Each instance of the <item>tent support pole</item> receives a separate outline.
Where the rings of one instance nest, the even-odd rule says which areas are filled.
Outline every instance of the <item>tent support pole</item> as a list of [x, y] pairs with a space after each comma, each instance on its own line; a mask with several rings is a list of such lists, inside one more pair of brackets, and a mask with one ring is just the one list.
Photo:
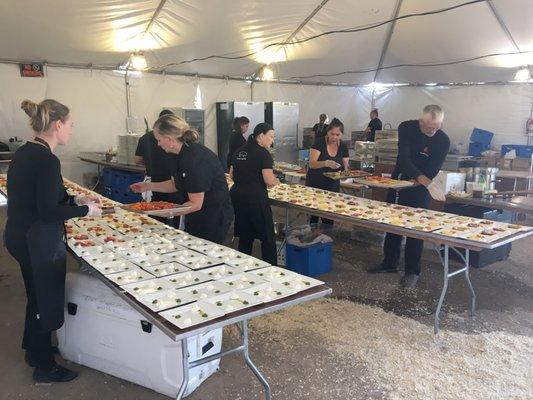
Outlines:
[[[378, 64], [377, 69], [374, 76], [373, 82], [376, 82], [381, 68], [385, 59], [386, 54], [390, 43], [396, 23], [396, 18], [398, 17], [403, 1], [404, 0], [396, 0], [396, 4], [391, 18], [393, 21], [389, 26], [388, 30], [382, 49], [380, 57]], [[375, 94], [375, 89], [372, 91], [371, 110], [375, 108], [375, 99], [374, 92]]]

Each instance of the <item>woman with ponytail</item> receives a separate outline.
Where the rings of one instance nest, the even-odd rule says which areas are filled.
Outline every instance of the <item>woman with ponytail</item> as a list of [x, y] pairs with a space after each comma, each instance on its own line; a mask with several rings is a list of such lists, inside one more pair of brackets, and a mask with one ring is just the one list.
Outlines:
[[261, 242], [262, 259], [272, 265], [277, 265], [277, 253], [272, 213], [269, 203], [267, 188], [275, 186], [278, 182], [273, 172], [273, 159], [268, 149], [273, 144], [275, 132], [270, 124], [260, 122], [248, 139], [247, 144], [238, 149], [233, 156], [230, 174], [234, 182], [231, 192], [231, 196], [235, 212], [235, 237], [239, 237], [239, 251], [252, 255], [253, 241], [258, 238]]
[[152, 191], [167, 193], [179, 192], [182, 204], [191, 207], [183, 212], [174, 214], [174, 216], [185, 216], [185, 231], [197, 237], [217, 243], [222, 243], [226, 237], [233, 215], [228, 187], [223, 168], [217, 155], [206, 147], [198, 143], [198, 132], [192, 130], [182, 118], [174, 115], [163, 115], [154, 124], [154, 135], [160, 147], [168, 153], [177, 154], [177, 163], [174, 178], [163, 182], [141, 182], [131, 185], [131, 189], [137, 193]]
[[54, 358], [54, 349], [51, 343], [51, 333], [62, 326], [64, 319], [64, 302], [66, 259], [65, 230], [64, 221], [76, 217], [102, 215], [98, 198], [94, 196], [73, 197], [68, 195], [63, 185], [60, 161], [53, 153], [57, 146], [66, 145], [71, 136], [73, 123], [68, 107], [54, 100], [48, 99], [38, 104], [28, 100], [22, 102], [21, 107], [29, 117], [34, 138], [19, 148], [13, 157], [7, 176], [8, 204], [7, 221], [5, 229], [5, 244], [9, 252], [20, 265], [27, 295], [26, 318], [22, 346], [26, 351], [26, 362], [34, 368], [33, 379], [38, 382], [65, 382], [75, 378], [78, 374], [57, 364]]

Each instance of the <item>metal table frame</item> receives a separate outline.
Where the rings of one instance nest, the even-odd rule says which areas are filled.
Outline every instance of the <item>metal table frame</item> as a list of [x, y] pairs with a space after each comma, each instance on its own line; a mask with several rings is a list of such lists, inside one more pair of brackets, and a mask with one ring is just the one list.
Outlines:
[[[491, 243], [485, 243], [456, 238], [446, 237], [429, 232], [417, 231], [402, 227], [380, 223], [375, 221], [361, 219], [313, 209], [291, 203], [270, 199], [272, 205], [285, 209], [285, 225], [287, 233], [289, 225], [289, 213], [291, 209], [325, 218], [376, 231], [395, 234], [422, 240], [432, 243], [438, 251], [440, 261], [443, 267], [443, 284], [440, 296], [437, 305], [435, 313], [434, 330], [436, 335], [439, 331], [440, 313], [448, 287], [450, 278], [463, 273], [471, 293], [471, 317], [475, 313], [476, 295], [469, 274], [470, 270], [469, 259], [469, 250], [480, 251], [484, 249], [493, 249], [511, 242], [533, 235], [533, 230], [515, 234]], [[449, 252], [451, 250], [458, 253], [464, 264], [460, 269], [450, 272]], [[281, 251], [286, 242], [287, 236], [286, 234], [284, 239], [278, 251]], [[457, 249], [465, 249], [465, 256], [463, 256]], [[445, 254], [440, 254], [442, 249]]]
[[[181, 329], [173, 325], [140, 303], [133, 297], [93, 268], [69, 249], [69, 253], [78, 263], [81, 269], [88, 272], [99, 279], [114, 292], [118, 295], [150, 322], [173, 340], [181, 342], [182, 355], [183, 380], [176, 397], [176, 400], [182, 399], [187, 389], [190, 369], [233, 354], [241, 353], [246, 364], [264, 388], [265, 399], [271, 400], [271, 390], [268, 382], [250, 358], [249, 349], [249, 338], [248, 321], [253, 318], [290, 307], [305, 302], [321, 298], [332, 294], [332, 289], [323, 285], [272, 302], [251, 307], [202, 324], [185, 329]], [[188, 344], [187, 339], [215, 329], [222, 328], [231, 325], [236, 325], [239, 331], [241, 343], [233, 348], [193, 361], [189, 362]]]

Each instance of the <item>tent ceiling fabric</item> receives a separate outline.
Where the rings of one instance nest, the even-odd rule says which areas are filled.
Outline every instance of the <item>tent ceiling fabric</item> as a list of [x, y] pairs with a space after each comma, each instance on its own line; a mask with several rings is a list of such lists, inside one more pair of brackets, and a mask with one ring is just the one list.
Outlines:
[[[389, 25], [356, 33], [337, 33], [298, 44], [274, 47], [250, 57], [234, 60], [213, 58], [180, 65], [184, 61], [216, 55], [241, 56], [258, 50], [269, 44], [285, 42], [316, 8], [324, 2], [323, 6], [294, 37], [296, 41], [329, 31], [365, 26], [391, 19], [396, 0], [301, 0], [290, 2], [282, 0], [167, 0], [147, 33], [146, 29], [162, 0], [56, 0], [52, 2], [23, 0], [3, 0], [0, 4], [0, 59], [5, 60], [28, 61], [47, 61], [53, 63], [102, 65], [111, 67], [123, 63], [134, 49], [144, 50], [151, 68], [168, 65], [167, 71], [192, 74], [245, 77], [251, 75], [271, 60], [277, 78], [355, 84], [371, 83], [375, 72], [342, 74], [335, 76], [315, 76], [337, 74], [347, 71], [371, 70], [377, 67]], [[495, 53], [517, 52], [487, 4], [482, 2], [434, 15], [412, 17], [397, 21], [383, 64], [384, 67], [399, 64], [428, 63], [455, 60]], [[432, 82], [511, 81], [518, 65], [533, 64], [533, 24], [528, 23], [528, 16], [533, 14], [533, 0], [491, 0], [522, 52], [531, 52], [520, 55], [492, 57], [472, 62], [439, 67], [404, 67], [381, 70], [377, 81], [420, 83]], [[461, 4], [467, 0], [403, 0], [399, 15], [430, 11]]]

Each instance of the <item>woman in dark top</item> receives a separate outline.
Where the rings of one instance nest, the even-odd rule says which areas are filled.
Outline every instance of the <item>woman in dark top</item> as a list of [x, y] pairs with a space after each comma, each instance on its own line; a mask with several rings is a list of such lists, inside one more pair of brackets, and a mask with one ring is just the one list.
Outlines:
[[246, 140], [243, 135], [248, 131], [250, 121], [246, 116], [236, 117], [233, 123], [233, 132], [230, 138], [229, 143], [229, 149], [227, 159], [227, 167], [229, 172], [232, 161], [233, 156], [236, 150], [245, 144], [246, 144]]
[[271, 125], [264, 123], [259, 123], [247, 140], [247, 144], [237, 150], [233, 156], [230, 174], [234, 182], [230, 192], [235, 212], [235, 237], [239, 237], [239, 251], [252, 255], [253, 241], [258, 238], [261, 242], [262, 259], [272, 265], [277, 265], [277, 253], [272, 212], [269, 204], [267, 188], [275, 186], [278, 182], [273, 172], [273, 158], [267, 149], [271, 146], [274, 140], [274, 131]]
[[[326, 172], [336, 172], [349, 169], [349, 158], [348, 149], [341, 140], [344, 129], [343, 123], [335, 117], [329, 125], [326, 136], [317, 140], [313, 145], [310, 151], [309, 168], [306, 178], [306, 186], [322, 189], [335, 192], [340, 192], [340, 181], [331, 179], [323, 175]], [[318, 223], [318, 217], [311, 216], [310, 223]], [[333, 224], [332, 220], [322, 219], [322, 223]]]
[[165, 193], [179, 192], [182, 202], [191, 208], [173, 215], [185, 216], [185, 231], [197, 237], [217, 243], [222, 243], [226, 237], [233, 214], [227, 182], [219, 157], [206, 147], [196, 142], [198, 138], [198, 133], [190, 128], [188, 124], [181, 118], [174, 115], [166, 115], [159, 118], [154, 125], [154, 135], [165, 152], [176, 154], [176, 175], [169, 180], [162, 182], [141, 182], [131, 185], [131, 189], [135, 192], [140, 193], [150, 190]]
[[64, 221], [76, 217], [102, 215], [98, 198], [93, 196], [73, 197], [68, 195], [63, 185], [60, 162], [53, 152], [56, 147], [67, 143], [72, 133], [72, 121], [67, 107], [53, 100], [45, 100], [39, 104], [26, 100], [20, 105], [27, 114], [36, 137], [19, 148], [13, 157], [7, 176], [8, 204], [8, 217], [5, 229], [5, 244], [9, 252], [20, 265], [27, 295], [26, 318], [22, 347], [26, 350], [26, 360], [30, 366], [35, 366], [33, 377], [36, 382], [62, 382], [74, 379], [78, 374], [61, 366], [55, 362], [51, 342], [51, 332], [61, 327], [63, 323], [66, 258], [65, 232]]

